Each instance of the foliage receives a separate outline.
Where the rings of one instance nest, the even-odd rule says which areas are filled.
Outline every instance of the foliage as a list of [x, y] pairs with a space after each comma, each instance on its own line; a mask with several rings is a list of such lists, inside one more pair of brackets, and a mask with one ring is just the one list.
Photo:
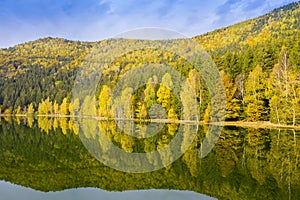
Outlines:
[[[99, 42], [86, 42], [72, 41], [56, 38], [45, 38], [0, 50], [0, 113], [12, 114], [27, 113], [31, 116], [36, 110], [38, 114], [47, 115], [75, 115], [82, 114], [82, 109], [88, 109], [85, 102], [93, 101], [94, 105], [89, 114], [106, 118], [117, 117], [148, 119], [151, 107], [158, 103], [162, 106], [167, 114], [172, 108], [180, 120], [184, 116], [194, 116], [189, 120], [204, 121], [209, 120], [211, 97], [224, 103], [220, 96], [211, 96], [208, 90], [202, 74], [193, 69], [193, 65], [174, 53], [155, 48], [143, 48], [125, 53], [117, 58], [112, 63], [108, 64], [105, 59], [99, 60], [99, 54], [127, 50], [128, 46], [140, 47], [145, 45], [145, 41], [139, 40], [110, 39]], [[192, 38], [179, 40], [183, 45], [196, 40], [209, 53], [219, 70], [225, 87], [227, 100], [226, 107], [226, 120], [231, 121], [243, 120], [248, 121], [269, 121], [276, 123], [296, 125], [300, 124], [299, 92], [300, 84], [300, 62], [299, 58], [300, 48], [300, 6], [299, 1], [277, 9], [263, 16]], [[170, 66], [180, 73], [189, 83], [191, 88], [196, 92], [193, 98], [185, 85], [180, 85], [179, 77], [163, 72], [159, 68], [154, 76], [151, 71], [146, 70], [136, 76], [147, 77], [148, 82], [131, 93], [131, 98], [127, 99], [128, 92], [121, 94], [127, 88], [123, 88], [118, 99], [110, 99], [116, 85], [126, 73], [134, 69], [140, 69], [152, 63]], [[86, 99], [86, 88], [77, 88], [81, 95], [82, 99], [72, 99], [72, 90], [75, 78], [81, 75], [93, 80], [95, 72], [99, 72], [101, 78], [98, 84], [95, 96]], [[139, 83], [132, 78], [123, 84], [134, 89]], [[180, 49], [182, 56], [191, 49]], [[181, 91], [180, 87], [185, 88], [180, 94], [175, 94], [176, 90]], [[192, 104], [194, 98], [196, 106], [187, 106]], [[27, 111], [31, 103], [33, 110]], [[219, 112], [218, 107], [212, 110]], [[82, 74], [77, 72], [85, 69]], [[168, 44], [167, 40], [162, 43]], [[217, 112], [212, 115], [217, 116]]]

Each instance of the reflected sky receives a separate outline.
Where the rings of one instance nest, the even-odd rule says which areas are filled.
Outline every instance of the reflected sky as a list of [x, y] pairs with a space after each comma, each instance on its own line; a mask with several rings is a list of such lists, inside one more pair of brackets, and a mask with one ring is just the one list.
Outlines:
[[38, 191], [28, 188], [9, 183], [9, 182], [0, 181], [0, 189], [1, 199], [10, 200], [20, 200], [18, 199], [27, 200], [80, 200], [84, 199], [95, 200], [141, 200], [139, 199], [148, 200], [153, 200], [151, 199], [160, 200], [209, 200], [216, 199], [204, 195], [189, 191], [162, 190], [144, 190], [136, 191], [114, 192], [108, 192], [100, 189], [92, 188], [83, 188], [73, 189], [57, 192], [46, 192], [48, 193]]

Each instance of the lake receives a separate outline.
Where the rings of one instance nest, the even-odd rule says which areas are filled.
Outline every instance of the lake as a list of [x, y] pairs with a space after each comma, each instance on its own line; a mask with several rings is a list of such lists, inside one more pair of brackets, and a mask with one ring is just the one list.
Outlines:
[[[300, 164], [299, 160], [300, 146], [300, 132], [292, 130], [264, 129], [229, 127], [224, 127], [219, 135], [209, 135], [210, 127], [187, 124], [157, 123], [140, 124], [132, 122], [102, 121], [92, 120], [88, 121], [65, 118], [0, 118], [0, 189], [1, 199], [149, 199], [300, 199]], [[203, 156], [205, 139], [212, 145], [210, 150]], [[115, 149], [123, 150], [117, 154]], [[146, 155], [139, 157], [131, 156]]]

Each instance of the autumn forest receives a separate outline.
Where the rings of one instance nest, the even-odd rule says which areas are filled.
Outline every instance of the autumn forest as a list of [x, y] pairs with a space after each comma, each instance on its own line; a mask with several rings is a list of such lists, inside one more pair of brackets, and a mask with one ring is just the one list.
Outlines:
[[[182, 58], [171, 52], [155, 49], [143, 49], [131, 52], [119, 57], [112, 63], [100, 65], [102, 77], [97, 87], [96, 95], [73, 99], [72, 92], [74, 82], [79, 71], [86, 63], [89, 56], [94, 49], [110, 44], [116, 45], [123, 44], [121, 39], [112, 39], [95, 42], [70, 41], [65, 39], [55, 38], [45, 38], [0, 50], [0, 115], [28, 115], [71, 116], [85, 114], [107, 119], [114, 117], [123, 116], [127, 118], [144, 120], [156, 118], [165, 118], [179, 121], [184, 116], [195, 116], [192, 120], [210, 122], [211, 107], [209, 91], [201, 73], [196, 70]], [[294, 3], [275, 10], [263, 16], [192, 38], [191, 40], [198, 42], [209, 54], [220, 72], [225, 88], [226, 98], [226, 121], [245, 121], [249, 122], [268, 121], [277, 124], [300, 126], [300, 20], [300, 3]], [[173, 67], [185, 77], [195, 92], [195, 98], [187, 98], [189, 90], [185, 88], [177, 97], [170, 88], [176, 87], [177, 78], [168, 73], [161, 74], [151, 77], [146, 84], [137, 90], [130, 87], [124, 88], [117, 100], [112, 98], [112, 92], [118, 81], [125, 73], [147, 63], [155, 63], [166, 64]], [[150, 108], [154, 105], [159, 105], [165, 109], [166, 113], [152, 113]], [[198, 107], [187, 108], [193, 101], [197, 101]], [[139, 46], [142, 41], [136, 40], [134, 45]], [[92, 109], [86, 105], [95, 105]], [[115, 112], [115, 107], [122, 108]], [[196, 110], [199, 115], [193, 115]]]

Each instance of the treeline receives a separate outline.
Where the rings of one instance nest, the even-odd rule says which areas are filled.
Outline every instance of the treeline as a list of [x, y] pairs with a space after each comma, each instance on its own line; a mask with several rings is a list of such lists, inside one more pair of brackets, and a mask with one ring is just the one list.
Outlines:
[[[189, 70], [187, 77], [189, 84], [195, 91], [195, 97], [186, 84], [181, 85], [179, 98], [175, 95], [171, 89], [177, 80], [168, 73], [150, 78], [147, 84], [135, 91], [130, 87], [123, 88], [120, 96], [116, 99], [112, 99], [114, 86], [101, 83], [96, 96], [85, 96], [82, 100], [64, 97], [60, 104], [52, 96], [53, 101], [48, 97], [44, 99], [35, 106], [33, 102], [24, 107], [18, 105], [15, 109], [9, 108], [4, 111], [5, 114], [27, 114], [31, 115], [35, 113], [41, 115], [88, 115], [97, 116], [105, 118], [129, 118], [142, 119], [157, 118], [182, 119], [203, 121], [209, 121], [211, 107], [209, 97], [209, 93], [205, 83], [200, 73], [195, 70]], [[226, 120], [232, 121], [236, 120], [255, 121], [270, 121], [274, 123], [283, 124], [299, 125], [300, 119], [300, 61], [299, 63], [300, 42], [298, 39], [292, 49], [283, 46], [277, 56], [270, 51], [268, 57], [275, 57], [278, 59], [261, 59], [266, 64], [261, 64], [253, 58], [251, 59], [246, 55], [238, 57], [235, 53], [228, 56], [228, 53], [222, 56], [218, 66], [222, 66], [226, 70], [221, 71], [221, 77], [225, 86], [227, 99], [226, 110]], [[161, 105], [166, 113], [165, 117], [160, 113], [151, 113], [151, 107], [157, 104]], [[247, 63], [253, 64], [240, 67], [240, 71], [229, 71], [233, 69], [238, 70], [239, 62], [241, 58]], [[127, 68], [124, 60], [118, 65], [123, 66], [119, 68]], [[252, 66], [256, 66], [248, 72], [242, 73], [244, 70], [248, 70]], [[107, 73], [107, 76], [112, 73]]]

